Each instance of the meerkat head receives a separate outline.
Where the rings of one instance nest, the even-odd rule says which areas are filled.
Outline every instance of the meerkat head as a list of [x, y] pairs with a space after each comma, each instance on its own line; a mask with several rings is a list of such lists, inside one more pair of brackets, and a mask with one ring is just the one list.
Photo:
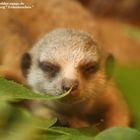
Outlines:
[[95, 97], [99, 94], [104, 90], [106, 82], [105, 65], [106, 56], [103, 50], [91, 36], [87, 33], [80, 31], [72, 29], [58, 29], [49, 33], [40, 40], [28, 53], [24, 54], [22, 61], [22, 67], [23, 73], [26, 77], [28, 85], [35, 91], [44, 94], [55, 95], [59, 95], [63, 93], [73, 87], [71, 92], [69, 96], [83, 99], [86, 98], [91, 98], [91, 95]]

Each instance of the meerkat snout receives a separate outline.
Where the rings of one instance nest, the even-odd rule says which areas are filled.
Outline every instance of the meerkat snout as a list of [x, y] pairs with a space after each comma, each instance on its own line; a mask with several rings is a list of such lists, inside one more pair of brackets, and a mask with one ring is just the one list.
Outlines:
[[70, 79], [63, 79], [62, 82], [62, 88], [64, 91], [68, 91], [71, 87], [73, 89], [70, 91], [74, 91], [78, 88], [79, 82], [78, 80]]

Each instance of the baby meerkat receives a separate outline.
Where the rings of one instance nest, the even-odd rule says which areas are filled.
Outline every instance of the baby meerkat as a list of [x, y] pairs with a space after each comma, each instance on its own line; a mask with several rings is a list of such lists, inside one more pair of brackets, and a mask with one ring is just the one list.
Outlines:
[[60, 99], [54, 100], [45, 101], [45, 104], [52, 110], [53, 110], [63, 124], [64, 119], [70, 127], [77, 128], [85, 127], [90, 126], [95, 124], [105, 128], [116, 126], [129, 126], [130, 122], [130, 117], [129, 113], [128, 108], [125, 102], [109, 76], [106, 71], [106, 67], [109, 61], [109, 56], [88, 33], [72, 29], [63, 28], [65, 29], [57, 29], [49, 33], [44, 37], [28, 52], [23, 55], [21, 66], [24, 74], [26, 78], [28, 84], [30, 88], [36, 92], [46, 95], [59, 95], [67, 91], [72, 87], [70, 94], [65, 97]]

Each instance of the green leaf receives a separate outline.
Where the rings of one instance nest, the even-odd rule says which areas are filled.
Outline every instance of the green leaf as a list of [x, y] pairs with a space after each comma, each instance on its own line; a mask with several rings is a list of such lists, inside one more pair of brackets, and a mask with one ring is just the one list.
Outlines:
[[[1, 121], [3, 122], [3, 120], [8, 122], [5, 123], [5, 125], [6, 127], [1, 126], [3, 131], [3, 134], [0, 135], [3, 140], [26, 140], [33, 140], [40, 137], [40, 133], [41, 131], [45, 131], [55, 123], [57, 119], [55, 118], [53, 118], [49, 120], [42, 120], [39, 118], [35, 116], [34, 116], [26, 110], [21, 108], [14, 107], [7, 103], [5, 102], [5, 103], [4, 107], [7, 104], [7, 108], [8, 107], [6, 111], [7, 111], [5, 117], [7, 118], [3, 118]], [[3, 110], [0, 110], [0, 115], [6, 113]], [[8, 112], [10, 113], [7, 114], [7, 112]]]
[[63, 97], [69, 94], [72, 88], [67, 92], [58, 96], [52, 96], [44, 95], [40, 95], [26, 88], [21, 85], [16, 83], [13, 81], [9, 81], [1, 77], [0, 78], [0, 99], [8, 100], [13, 99], [40, 99], [44, 100], [53, 99], [58, 99]]
[[129, 128], [121, 127], [113, 127], [115, 128], [111, 128], [104, 131], [98, 134], [94, 139], [95, 140], [140, 140], [140, 134], [137, 130]]
[[49, 128], [46, 134], [42, 135], [40, 140], [60, 140], [58, 139], [63, 140], [92, 140], [94, 139], [94, 135], [97, 133], [94, 127], [89, 128], [77, 129], [68, 128], [60, 127], [51, 127], [53, 128]]

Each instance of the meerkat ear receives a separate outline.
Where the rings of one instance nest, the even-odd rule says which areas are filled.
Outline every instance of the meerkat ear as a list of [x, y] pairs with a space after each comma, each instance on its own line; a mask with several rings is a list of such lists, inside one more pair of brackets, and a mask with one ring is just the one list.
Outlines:
[[107, 79], [110, 79], [112, 76], [113, 71], [115, 62], [113, 61], [115, 61], [113, 55], [112, 54], [108, 54], [106, 60], [105, 64], [105, 68], [107, 76]]
[[31, 57], [29, 53], [24, 53], [21, 60], [21, 69], [24, 76], [26, 77], [29, 69], [31, 65]]

